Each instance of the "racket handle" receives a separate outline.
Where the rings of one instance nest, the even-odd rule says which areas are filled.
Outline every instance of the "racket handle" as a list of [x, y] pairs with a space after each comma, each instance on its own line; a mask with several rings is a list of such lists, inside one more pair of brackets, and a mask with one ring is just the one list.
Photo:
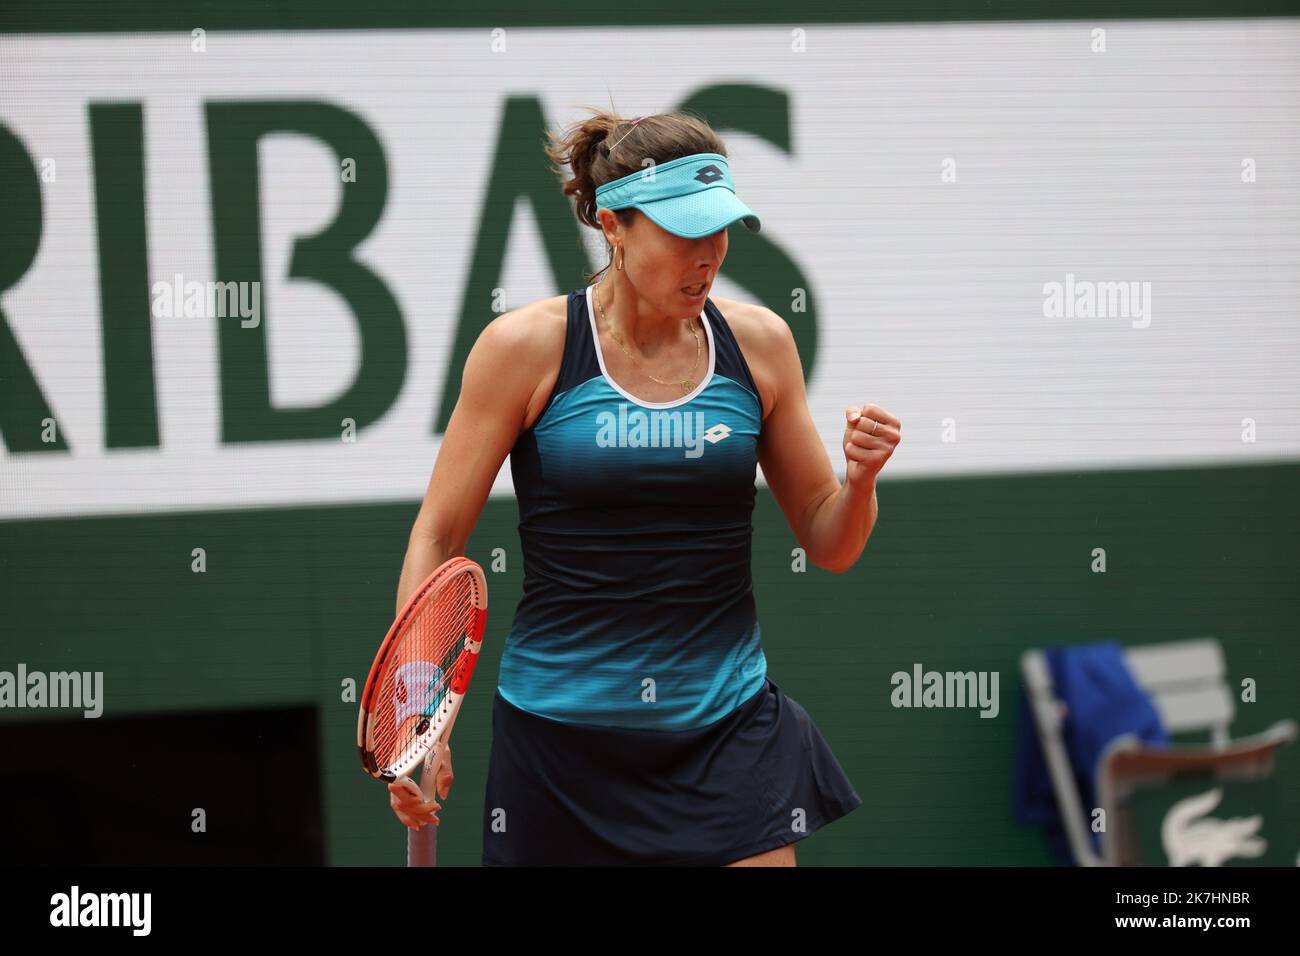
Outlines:
[[[437, 825], [427, 824], [416, 830], [408, 829], [408, 867], [436, 867]], [[420, 788], [426, 800], [434, 800], [436, 796], [436, 774], [450, 729], [450, 723], [443, 735], [426, 755], [421, 773]], [[453, 713], [452, 724], [456, 720]]]
[[436, 867], [436, 859], [437, 825], [427, 824], [417, 830], [407, 829], [408, 837], [408, 850], [407, 867]]

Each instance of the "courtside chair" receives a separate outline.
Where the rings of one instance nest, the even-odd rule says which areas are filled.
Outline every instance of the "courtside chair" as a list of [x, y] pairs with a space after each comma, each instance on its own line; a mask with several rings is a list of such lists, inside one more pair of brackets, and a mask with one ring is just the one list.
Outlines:
[[[1071, 850], [1081, 866], [1218, 864], [1214, 861], [1258, 853], [1263, 813], [1225, 818], [1219, 804], [1225, 789], [1249, 782], [1271, 786], [1276, 748], [1297, 738], [1297, 723], [1289, 719], [1278, 721], [1265, 731], [1233, 741], [1230, 729], [1236, 713], [1236, 695], [1229, 684], [1222, 644], [1212, 637], [1125, 648], [1124, 659], [1135, 682], [1148, 695], [1169, 737], [1206, 735], [1206, 742], [1174, 743], [1164, 747], [1151, 747], [1132, 734], [1112, 739], [1097, 764], [1097, 798], [1107, 820], [1099, 854], [1090, 839], [1091, 808], [1085, 808], [1070, 765], [1062, 728], [1068, 718], [1065, 705], [1055, 694], [1045, 654], [1041, 649], [1029, 649], [1021, 657], [1020, 666], [1029, 704]], [[1149, 794], [1162, 790], [1183, 797], [1160, 811], [1135, 814], [1134, 806], [1149, 803]], [[1284, 848], [1274, 845], [1272, 856]]]

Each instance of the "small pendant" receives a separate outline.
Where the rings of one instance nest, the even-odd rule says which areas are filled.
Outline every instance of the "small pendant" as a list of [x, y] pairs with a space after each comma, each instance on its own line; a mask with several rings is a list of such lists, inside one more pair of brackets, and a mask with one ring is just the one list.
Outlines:
[[681, 382], [684, 395], [690, 392], [694, 389], [696, 384], [694, 381], [688, 379]]

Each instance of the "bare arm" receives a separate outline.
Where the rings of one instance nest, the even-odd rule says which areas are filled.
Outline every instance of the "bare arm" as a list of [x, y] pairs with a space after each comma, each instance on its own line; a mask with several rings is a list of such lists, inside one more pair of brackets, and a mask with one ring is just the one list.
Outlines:
[[[899, 440], [899, 420], [874, 404], [862, 408], [863, 418], [848, 421], [842, 444], [846, 446], [846, 477], [843, 483], [837, 478], [808, 409], [804, 377], [793, 335], [787, 323], [765, 308], [764, 358], [774, 377], [774, 405], [764, 422], [758, 454], [764, 476], [798, 541], [814, 564], [837, 574], [848, 570], [859, 559], [877, 519], [876, 476]], [[867, 419], [883, 422], [877, 426], [867, 423]], [[867, 434], [874, 426], [875, 435]]]
[[[502, 464], [514, 444], [526, 418], [528, 406], [539, 380], [539, 369], [554, 357], [538, 345], [537, 324], [539, 313], [526, 307], [497, 317], [483, 330], [465, 361], [460, 396], [450, 417], [419, 512], [411, 531], [397, 590], [397, 614], [418, 585], [437, 567], [451, 557], [462, 554]], [[427, 798], [411, 778], [404, 777], [388, 785], [391, 808], [401, 823], [415, 830], [425, 824], [438, 825], [438, 800]], [[449, 743], [434, 774], [437, 794], [445, 799], [454, 780]]]
[[459, 398], [450, 418], [421, 507], [412, 528], [398, 586], [396, 608], [398, 613], [416, 587], [445, 560], [463, 553], [500, 469], [524, 424], [527, 407], [538, 380], [536, 365], [546, 358], [529, 326], [537, 316], [526, 307], [497, 317], [482, 332], [466, 359]]

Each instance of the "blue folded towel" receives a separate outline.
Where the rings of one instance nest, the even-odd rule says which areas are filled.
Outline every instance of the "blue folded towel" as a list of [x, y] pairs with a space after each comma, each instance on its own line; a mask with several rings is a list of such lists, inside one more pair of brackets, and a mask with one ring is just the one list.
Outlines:
[[[1096, 805], [1096, 776], [1100, 755], [1110, 741], [1123, 734], [1134, 734], [1149, 745], [1166, 745], [1170, 740], [1149, 697], [1135, 682], [1124, 661], [1122, 645], [1111, 641], [1084, 645], [1046, 648], [1045, 655], [1056, 695], [1069, 709], [1061, 730], [1086, 817], [1084, 821], [1096, 850], [1100, 853], [1100, 835], [1091, 831], [1093, 809]], [[1020, 823], [1043, 826], [1053, 854], [1064, 864], [1078, 864], [1071, 852], [1025, 691], [1022, 685], [1017, 730], [1017, 753], [1013, 796], [1014, 814]]]

